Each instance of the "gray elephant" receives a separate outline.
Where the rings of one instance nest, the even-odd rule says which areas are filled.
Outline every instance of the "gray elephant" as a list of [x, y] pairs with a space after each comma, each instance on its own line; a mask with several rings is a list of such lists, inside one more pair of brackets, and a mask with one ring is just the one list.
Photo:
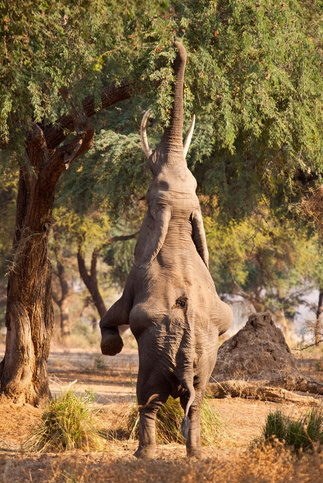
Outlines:
[[117, 327], [128, 323], [138, 343], [139, 355], [139, 369], [137, 385], [137, 396], [140, 414], [139, 433], [139, 447], [134, 455], [149, 458], [154, 457], [156, 449], [155, 432], [155, 422], [157, 411], [170, 395], [179, 399], [184, 412], [182, 430], [185, 437], [188, 456], [198, 456], [200, 452], [200, 408], [205, 390], [216, 361], [218, 336], [227, 330], [232, 320], [232, 309], [219, 298], [208, 268], [208, 251], [199, 201], [196, 194], [196, 180], [188, 168], [185, 160], [194, 127], [194, 118], [184, 145], [182, 140], [183, 122], [183, 88], [186, 59], [186, 51], [183, 44], [176, 42], [177, 54], [173, 65], [175, 78], [173, 89], [173, 102], [169, 126], [165, 129], [161, 142], [153, 152], [150, 148], [147, 139], [146, 128], [149, 112], [144, 115], [141, 126], [141, 141], [153, 177], [147, 195], [148, 210], [142, 225], [135, 250], [134, 263], [121, 298], [110, 308], [100, 322], [102, 338], [101, 349], [103, 354], [114, 355], [121, 351], [123, 344]]

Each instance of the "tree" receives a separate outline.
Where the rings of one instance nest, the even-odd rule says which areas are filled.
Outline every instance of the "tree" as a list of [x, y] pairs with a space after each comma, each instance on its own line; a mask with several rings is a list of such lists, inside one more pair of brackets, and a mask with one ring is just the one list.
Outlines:
[[[94, 133], [88, 122], [88, 117], [95, 113], [94, 97], [85, 99], [81, 108], [66, 116], [60, 118], [57, 125], [46, 124], [44, 118], [50, 108], [55, 116], [58, 110], [58, 97], [69, 97], [68, 84], [76, 64], [68, 54], [70, 78], [63, 74], [63, 62], [59, 67], [60, 81], [48, 67], [57, 54], [56, 47], [67, 47], [66, 40], [76, 35], [81, 47], [82, 59], [78, 58], [78, 76], [81, 77], [89, 60], [89, 53], [84, 46], [88, 21], [86, 8], [81, 5], [77, 15], [69, 22], [71, 11], [67, 2], [61, 2], [52, 10], [45, 4], [32, 5], [27, 2], [21, 10], [17, 2], [4, 6], [2, 21], [4, 26], [5, 84], [12, 81], [12, 75], [15, 71], [17, 59], [23, 58], [26, 66], [19, 87], [25, 87], [31, 94], [31, 100], [25, 109], [11, 101], [18, 86], [13, 82], [7, 94], [2, 92], [2, 142], [7, 143], [10, 132], [10, 122], [18, 126], [13, 130], [19, 138], [19, 130], [27, 130], [25, 160], [21, 162], [18, 188], [13, 267], [9, 274], [7, 298], [6, 324], [7, 330], [5, 356], [0, 367], [1, 391], [12, 399], [37, 404], [49, 395], [46, 361], [48, 357], [50, 340], [53, 326], [53, 314], [51, 300], [51, 270], [47, 255], [48, 239], [56, 186], [61, 175], [72, 161], [89, 149]], [[101, 92], [101, 107], [105, 108], [131, 95], [129, 86], [110, 85]], [[67, 130], [76, 132], [75, 137], [65, 142]], [[32, 18], [35, 29], [30, 30], [28, 23]], [[55, 97], [48, 94], [48, 89], [54, 88]], [[81, 32], [77, 31], [78, 23], [83, 20]], [[51, 102], [46, 105], [46, 90]], [[31, 70], [28, 58], [32, 62], [36, 61]], [[16, 41], [21, 36], [24, 40], [22, 44]], [[38, 78], [35, 83], [33, 74]]]
[[[70, 321], [68, 303], [68, 299], [71, 294], [70, 284], [66, 272], [66, 259], [63, 255], [60, 233], [56, 231], [54, 226], [53, 235], [54, 242], [52, 249], [54, 253], [54, 258], [55, 262], [53, 270], [54, 279], [52, 281], [52, 297], [59, 310], [60, 326], [60, 334], [63, 339], [71, 334]], [[56, 277], [56, 285], [54, 283]]]
[[263, 203], [254, 209], [252, 215], [243, 220], [231, 221], [226, 228], [210, 217], [206, 218], [206, 227], [210, 250], [211, 268], [212, 275], [218, 284], [221, 292], [225, 294], [238, 294], [250, 301], [258, 311], [270, 310], [274, 313], [280, 312], [290, 318], [294, 316], [298, 305], [304, 302], [304, 297], [308, 292], [321, 286], [322, 282], [322, 274], [320, 268], [319, 236], [315, 234], [309, 234], [305, 227], [301, 228], [295, 225], [294, 221], [278, 218], [270, 208]]
[[[276, 210], [294, 205], [309, 189], [318, 184], [320, 175], [318, 102], [320, 90], [319, 59], [317, 49], [318, 4], [311, 2], [290, 1], [282, 6], [273, 1], [232, 0], [228, 2], [128, 1], [126, 8], [118, 2], [101, 0], [93, 2], [60, 0], [53, 5], [46, 2], [4, 0], [0, 6], [2, 30], [1, 54], [4, 61], [1, 68], [0, 114], [1, 145], [12, 156], [5, 166], [20, 166], [13, 268], [9, 276], [7, 319], [8, 329], [6, 355], [0, 370], [1, 391], [13, 398], [36, 403], [48, 395], [46, 365], [52, 322], [50, 303], [50, 270], [47, 260], [47, 242], [56, 187], [67, 166], [71, 166], [64, 177], [81, 186], [85, 174], [91, 179], [85, 167], [96, 156], [92, 153], [77, 167], [70, 163], [89, 148], [94, 131], [89, 122], [97, 111], [129, 98], [138, 90], [143, 94], [136, 106], [130, 101], [112, 112], [108, 132], [106, 120], [99, 116], [97, 125], [115, 140], [115, 145], [109, 141], [108, 152], [114, 152], [123, 135], [123, 146], [135, 142], [141, 106], [151, 104], [159, 120], [154, 129], [156, 133], [167, 122], [171, 102], [170, 87], [172, 78], [171, 63], [174, 57], [173, 36], [182, 36], [190, 55], [186, 84], [186, 112], [195, 111], [198, 117], [196, 139], [189, 161], [203, 193], [218, 200], [221, 216], [225, 221], [232, 216], [242, 218], [252, 211], [264, 192]], [[99, 195], [109, 197], [110, 207], [116, 207], [114, 218], [121, 217], [122, 209], [139, 217], [139, 199], [145, 189], [137, 155], [136, 164], [125, 167], [129, 172], [118, 180], [113, 166], [111, 176], [105, 177], [111, 166], [108, 161], [100, 165], [100, 160], [87, 169], [100, 174], [98, 186], [106, 185]], [[84, 203], [91, 199], [94, 185], [88, 184], [83, 194]], [[119, 202], [129, 190], [133, 194], [129, 206]], [[121, 155], [116, 167], [122, 171]]]

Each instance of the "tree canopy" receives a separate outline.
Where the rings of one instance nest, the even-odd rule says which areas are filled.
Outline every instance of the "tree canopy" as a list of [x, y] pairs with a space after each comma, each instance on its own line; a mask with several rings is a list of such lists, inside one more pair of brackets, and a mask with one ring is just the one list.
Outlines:
[[[94, 148], [66, 171], [57, 200], [57, 213], [69, 211], [71, 219], [80, 220], [73, 227], [91, 233], [90, 227], [98, 227], [95, 217], [108, 216], [111, 235], [136, 231], [144, 208], [144, 197], [149, 176], [140, 149], [138, 129], [143, 110], [149, 106], [154, 112], [155, 120], [148, 129], [151, 142], [157, 141], [162, 126], [167, 123], [170, 101], [171, 62], [174, 56], [173, 41], [175, 37], [184, 40], [189, 56], [185, 84], [185, 108], [187, 123], [194, 112], [197, 117], [197, 125], [188, 159], [189, 164], [198, 181], [199, 193], [207, 220], [209, 241], [214, 248], [213, 274], [224, 291], [231, 285], [225, 276], [229, 262], [244, 290], [252, 278], [249, 255], [227, 255], [227, 242], [233, 251], [257, 224], [259, 209], [272, 227], [256, 249], [261, 250], [270, 244], [277, 260], [287, 234], [291, 233], [293, 222], [299, 226], [307, 220], [299, 216], [300, 200], [321, 183], [322, 161], [320, 154], [320, 98], [322, 90], [318, 44], [319, 2], [291, 0], [277, 3], [273, 0], [173, 1], [60, 0], [56, 2], [4, 0], [0, 2], [1, 22], [1, 89], [0, 94], [1, 170], [3, 207], [8, 227], [1, 233], [0, 248], [5, 259], [9, 243], [7, 234], [13, 231], [13, 198], [18, 165], [24, 164], [23, 145], [26, 133], [34, 121], [42, 127], [57, 123], [64, 114], [82, 112], [82, 102], [91, 94], [97, 114], [94, 125], [96, 131]], [[102, 88], [111, 83], [131, 85], [136, 96], [114, 107], [109, 113], [99, 112]], [[115, 252], [118, 267], [127, 266], [122, 247], [118, 256], [116, 244]], [[299, 250], [307, 233], [294, 231], [288, 241], [298, 237]], [[111, 245], [107, 250], [107, 261], [113, 258]]]

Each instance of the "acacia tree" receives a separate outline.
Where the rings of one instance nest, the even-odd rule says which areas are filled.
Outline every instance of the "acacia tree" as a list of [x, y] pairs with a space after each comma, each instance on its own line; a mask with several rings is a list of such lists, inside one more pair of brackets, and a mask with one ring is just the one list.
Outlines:
[[[49, 265], [47, 259], [47, 241], [52, 218], [51, 213], [58, 181], [69, 165], [68, 178], [80, 187], [84, 176], [105, 180], [105, 195], [112, 191], [111, 205], [128, 210], [119, 200], [127, 193], [144, 193], [140, 164], [126, 166], [129, 176], [118, 176], [125, 168], [125, 163], [111, 167], [108, 160], [87, 166], [89, 156], [77, 168], [72, 162], [89, 148], [94, 134], [88, 120], [99, 110], [131, 97], [138, 87], [136, 81], [145, 87], [143, 104], [148, 104], [152, 91], [156, 100], [154, 105], [158, 128], [167, 121], [170, 102], [171, 61], [174, 55], [172, 46], [175, 34], [181, 36], [191, 56], [187, 73], [186, 112], [190, 115], [193, 108], [197, 115], [198, 124], [189, 162], [205, 195], [218, 198], [221, 216], [245, 217], [265, 193], [272, 204], [279, 208], [297, 200], [318, 180], [320, 170], [319, 157], [318, 103], [320, 83], [316, 46], [318, 10], [316, 3], [293, 1], [281, 5], [273, 0], [201, 2], [181, 1], [129, 1], [126, 8], [117, 2], [100, 0], [93, 2], [60, 0], [54, 3], [12, 0], [1, 3], [2, 48], [1, 135], [1, 146], [7, 146], [19, 158], [20, 172], [14, 245], [14, 261], [9, 277], [7, 313], [7, 340], [6, 353], [0, 369], [1, 391], [14, 399], [36, 403], [48, 396], [46, 367], [52, 324]], [[127, 108], [118, 112], [121, 124], [116, 121], [115, 113], [111, 116], [114, 132], [123, 129], [123, 135], [133, 143], [141, 107], [128, 103]], [[93, 195], [93, 184], [83, 191], [83, 199], [90, 199]], [[138, 196], [131, 196], [132, 212], [136, 211], [139, 201]], [[93, 92], [95, 96], [85, 97], [85, 92]], [[110, 142], [108, 151], [116, 149]]]
[[290, 220], [277, 218], [272, 210], [263, 204], [256, 208], [253, 214], [244, 220], [231, 221], [225, 228], [215, 220], [210, 217], [206, 217], [206, 229], [209, 243], [211, 258], [211, 272], [218, 283], [222, 292], [240, 295], [250, 301], [257, 310], [284, 311], [291, 316], [295, 313], [296, 307], [302, 302], [305, 294], [322, 284], [322, 273], [319, 267], [320, 258], [319, 247], [319, 239], [317, 235], [309, 236], [305, 227], [295, 226], [295, 222]]
[[[84, 46], [86, 41], [97, 28], [98, 14], [80, 4], [77, 13], [67, 1], [58, 3], [53, 10], [46, 4], [25, 3], [23, 7], [16, 2], [5, 5], [1, 13], [4, 30], [5, 83], [13, 83], [8, 88], [8, 92], [1, 92], [2, 111], [5, 115], [2, 121], [2, 144], [11, 140], [7, 138], [15, 132], [18, 137], [27, 128], [24, 157], [20, 164], [16, 214], [16, 222], [13, 246], [14, 257], [8, 280], [6, 320], [7, 333], [5, 355], [0, 367], [1, 392], [17, 401], [38, 404], [48, 397], [47, 361], [53, 325], [53, 313], [51, 299], [51, 269], [48, 259], [48, 239], [56, 187], [61, 175], [72, 162], [90, 148], [94, 132], [87, 119], [95, 113], [95, 99], [89, 96], [76, 108], [73, 102], [73, 113], [59, 118], [55, 124], [46, 122], [45, 116], [51, 108], [51, 118], [60, 111], [59, 98], [68, 98], [76, 67], [79, 81], [86, 67], [89, 71], [89, 53], [94, 55], [93, 42], [87, 51]], [[132, 89], [127, 85], [110, 85], [102, 90], [100, 108], [106, 108], [132, 95]], [[31, 100], [24, 109], [13, 101], [16, 87], [28, 89]], [[79, 57], [73, 62], [66, 49], [70, 40], [77, 40]], [[12, 76], [23, 57], [25, 67], [22, 71], [22, 85], [17, 86]], [[67, 57], [61, 65], [57, 64], [57, 48], [61, 48]], [[93, 13], [92, 32], [88, 30], [88, 16]], [[65, 62], [71, 62], [69, 66], [69, 78], [64, 74]], [[61, 78], [50, 67], [52, 60]], [[72, 139], [65, 140], [69, 132], [76, 133]], [[29, 21], [33, 21], [34, 29], [30, 29]], [[57, 97], [49, 94], [52, 88]], [[28, 60], [34, 64], [31, 69]]]

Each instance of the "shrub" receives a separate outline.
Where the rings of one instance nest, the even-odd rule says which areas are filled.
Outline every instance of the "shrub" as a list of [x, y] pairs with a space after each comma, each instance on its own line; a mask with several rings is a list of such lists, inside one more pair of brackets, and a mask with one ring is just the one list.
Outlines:
[[[186, 443], [181, 432], [181, 425], [184, 415], [179, 400], [169, 397], [167, 401], [157, 413], [156, 426], [157, 440], [160, 444], [177, 443]], [[217, 413], [206, 398], [203, 401], [201, 409], [201, 439], [203, 445], [212, 445], [217, 439], [218, 433], [220, 426], [220, 420]], [[138, 422], [139, 424], [138, 408], [134, 407], [129, 413], [127, 425], [130, 433], [129, 438], [138, 438]]]
[[313, 449], [318, 445], [322, 444], [323, 440], [322, 424], [323, 420], [322, 410], [313, 410], [298, 419], [293, 419], [277, 411], [268, 414], [266, 423], [263, 432], [264, 440], [268, 442], [276, 440], [283, 442], [297, 451], [301, 449], [305, 450], [309, 449]]
[[72, 390], [69, 390], [51, 401], [43, 413], [41, 423], [32, 432], [24, 445], [24, 449], [31, 451], [43, 452], [48, 451], [62, 451], [75, 449], [92, 450], [99, 449], [102, 440], [99, 435], [95, 415], [92, 408], [93, 396], [89, 393], [81, 397], [77, 396]]

